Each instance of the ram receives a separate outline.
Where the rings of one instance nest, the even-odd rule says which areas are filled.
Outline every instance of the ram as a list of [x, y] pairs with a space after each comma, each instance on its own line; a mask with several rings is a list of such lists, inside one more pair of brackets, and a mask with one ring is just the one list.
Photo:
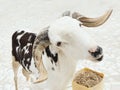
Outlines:
[[[109, 10], [103, 15], [97, 18], [89, 18], [79, 14], [80, 13], [75, 12], [73, 13], [69, 12], [65, 12], [62, 17], [58, 19], [47, 27], [42, 30], [39, 34], [29, 33], [31, 32], [25, 32], [24, 30], [20, 31], [16, 31], [12, 36], [12, 56], [13, 58], [12, 63], [14, 74], [14, 78], [15, 86], [16, 90], [18, 90], [17, 77], [19, 66], [23, 67], [22, 71], [27, 80], [31, 80], [34, 84], [40, 82], [45, 81], [48, 89], [51, 90], [64, 90], [68, 82], [72, 76], [75, 70], [78, 60], [87, 59], [94, 61], [101, 61], [103, 58], [103, 51], [101, 47], [97, 44], [93, 38], [89, 36], [89, 34], [80, 26], [92, 27], [96, 27], [103, 24], [109, 17], [111, 15], [112, 11], [113, 10]], [[44, 90], [44, 88], [40, 89]]]

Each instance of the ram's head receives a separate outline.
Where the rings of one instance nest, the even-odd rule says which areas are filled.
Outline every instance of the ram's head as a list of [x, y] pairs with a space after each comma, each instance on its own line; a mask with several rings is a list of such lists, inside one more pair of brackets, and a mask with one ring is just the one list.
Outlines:
[[41, 52], [49, 45], [54, 49], [54, 51], [58, 53], [60, 59], [68, 59], [72, 60], [79, 59], [87, 59], [85, 58], [95, 61], [101, 61], [103, 57], [103, 51], [101, 47], [98, 43], [95, 42], [93, 38], [88, 35], [87, 32], [80, 26], [92, 27], [96, 27], [101, 25], [106, 22], [107, 18], [108, 19], [112, 12], [112, 10], [109, 10], [103, 15], [97, 18], [89, 18], [82, 15], [76, 12], [72, 13], [69, 12], [65, 12], [61, 18], [57, 19], [54, 23], [50, 24], [50, 26], [46, 28], [41, 32], [38, 35], [35, 41], [33, 49], [33, 56], [35, 56], [36, 47], [37, 49], [38, 47]]

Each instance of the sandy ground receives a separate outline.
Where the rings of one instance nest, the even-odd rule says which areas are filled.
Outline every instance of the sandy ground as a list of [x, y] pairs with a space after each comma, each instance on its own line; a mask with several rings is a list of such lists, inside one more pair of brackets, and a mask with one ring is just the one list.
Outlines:
[[[38, 33], [41, 29], [42, 28], [48, 25], [60, 16], [62, 12], [67, 11], [65, 10], [78, 11], [85, 15], [92, 17], [96, 17], [99, 16], [104, 13], [104, 12], [110, 8], [114, 9], [112, 15], [109, 19], [105, 24], [99, 27], [95, 28], [88, 28], [82, 27], [90, 33], [93, 38], [95, 38], [98, 43], [103, 47], [104, 51], [104, 59], [102, 62], [98, 63], [93, 63], [89, 61], [83, 60], [82, 60], [78, 63], [77, 70], [78, 70], [84, 67], [88, 67], [92, 69], [97, 70], [104, 73], [105, 75], [105, 86], [104, 90], [120, 90], [120, 23], [120, 17], [119, 19], [120, 13], [120, 4], [119, 0], [0, 0], [0, 90], [14, 90], [13, 74], [11, 64], [11, 37], [12, 33], [16, 30], [23, 29], [32, 31], [36, 33]], [[19, 71], [19, 90], [29, 90], [29, 87], [21, 73], [21, 71]], [[71, 84], [68, 86], [71, 87]], [[69, 90], [71, 90], [70, 87]]]

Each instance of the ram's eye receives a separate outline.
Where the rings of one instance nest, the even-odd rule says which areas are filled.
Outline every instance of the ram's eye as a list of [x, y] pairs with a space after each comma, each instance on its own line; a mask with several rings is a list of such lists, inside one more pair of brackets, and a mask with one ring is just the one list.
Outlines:
[[57, 46], [61, 46], [61, 42], [57, 42]]

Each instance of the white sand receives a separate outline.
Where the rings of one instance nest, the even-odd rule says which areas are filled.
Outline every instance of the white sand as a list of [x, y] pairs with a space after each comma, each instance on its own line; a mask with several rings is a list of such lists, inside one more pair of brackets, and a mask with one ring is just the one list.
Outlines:
[[[85, 15], [92, 17], [96, 17], [101, 15], [102, 14], [107, 10], [110, 8], [113, 8], [113, 14], [105, 24], [99, 27], [95, 28], [91, 28], [89, 29], [84, 27], [85, 29], [86, 30], [90, 33], [103, 48], [104, 50], [104, 59], [102, 62], [98, 63], [93, 63], [89, 61], [83, 60], [85, 61], [79, 61], [77, 70], [83, 67], [88, 67], [102, 72], [105, 73], [105, 90], [114, 90], [115, 84], [116, 82], [118, 86], [120, 86], [120, 17], [119, 19], [120, 13], [120, 1], [118, 0], [0, 0], [0, 90], [14, 90], [13, 74], [11, 64], [11, 37], [12, 33], [16, 30], [23, 29], [32, 31], [36, 33], [40, 31], [40, 29], [48, 25], [55, 20], [61, 15], [61, 13], [67, 10], [76, 11], [78, 11]], [[29, 90], [28, 85], [25, 80], [20, 71], [19, 74], [19, 90]], [[120, 89], [120, 87], [118, 87], [116, 88]]]

